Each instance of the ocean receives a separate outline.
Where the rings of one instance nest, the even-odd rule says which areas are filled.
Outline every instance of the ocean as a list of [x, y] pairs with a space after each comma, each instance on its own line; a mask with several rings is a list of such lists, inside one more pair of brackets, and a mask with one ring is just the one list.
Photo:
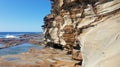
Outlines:
[[25, 34], [42, 34], [42, 32], [0, 32], [0, 38], [8, 38], [9, 36], [14, 37], [18, 37]]
[[[28, 43], [23, 43], [25, 44], [16, 45], [18, 46], [13, 46], [8, 48], [2, 49], [0, 49], [0, 56], [9, 55], [17, 54], [25, 52], [28, 52], [30, 48], [42, 49], [42, 46], [32, 44]], [[0, 32], [0, 38], [5, 38], [14, 37], [15, 38], [25, 34], [42, 34], [42, 32]], [[0, 47], [5, 46], [2, 44], [0, 44]]]

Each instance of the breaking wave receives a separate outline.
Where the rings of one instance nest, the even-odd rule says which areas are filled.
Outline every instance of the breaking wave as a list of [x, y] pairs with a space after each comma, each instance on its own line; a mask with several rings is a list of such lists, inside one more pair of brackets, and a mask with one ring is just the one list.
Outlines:
[[11, 35], [9, 35], [9, 34], [4, 37], [6, 38], [17, 38], [17, 36]]

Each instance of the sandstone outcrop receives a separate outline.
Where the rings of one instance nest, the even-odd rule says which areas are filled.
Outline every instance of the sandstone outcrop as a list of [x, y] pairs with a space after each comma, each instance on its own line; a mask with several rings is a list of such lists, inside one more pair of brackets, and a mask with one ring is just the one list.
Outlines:
[[54, 48], [54, 45], [57, 45], [62, 46], [62, 47], [67, 49], [69, 53], [73, 51], [73, 48], [77, 47], [78, 43], [80, 45], [82, 54], [83, 61], [82, 66], [85, 67], [118, 67], [120, 66], [119, 62], [120, 62], [120, 23], [120, 1], [118, 0], [51, 0], [52, 4], [52, 7], [51, 14], [50, 14], [44, 18], [45, 24], [43, 27], [44, 27], [45, 43], [47, 45], [52, 45]]

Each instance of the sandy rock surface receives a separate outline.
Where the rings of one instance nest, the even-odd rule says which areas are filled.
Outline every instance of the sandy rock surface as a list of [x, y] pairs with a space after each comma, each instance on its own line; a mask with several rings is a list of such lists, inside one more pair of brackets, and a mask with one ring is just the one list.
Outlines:
[[36, 49], [31, 48], [29, 52], [25, 53], [22, 53], [17, 55], [13, 55], [1, 56], [0, 59], [0, 67], [73, 67], [75, 63], [79, 62], [80, 61], [76, 61], [71, 58], [72, 56], [70, 55], [66, 55], [66, 51], [57, 50], [49, 48], [41, 49], [42, 50]]

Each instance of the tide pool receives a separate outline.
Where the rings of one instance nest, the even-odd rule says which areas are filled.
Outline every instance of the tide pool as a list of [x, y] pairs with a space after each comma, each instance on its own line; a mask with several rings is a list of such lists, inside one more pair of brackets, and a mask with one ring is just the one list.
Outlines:
[[[42, 46], [35, 45], [27, 43], [19, 45], [16, 46], [13, 46], [8, 48], [2, 49], [0, 49], [0, 56], [7, 55], [20, 54], [18, 53], [28, 52], [30, 48], [42, 49]], [[1, 44], [0, 44], [1, 47], [3, 45]]]
[[4, 45], [2, 44], [0, 44], [0, 48], [4, 47]]

